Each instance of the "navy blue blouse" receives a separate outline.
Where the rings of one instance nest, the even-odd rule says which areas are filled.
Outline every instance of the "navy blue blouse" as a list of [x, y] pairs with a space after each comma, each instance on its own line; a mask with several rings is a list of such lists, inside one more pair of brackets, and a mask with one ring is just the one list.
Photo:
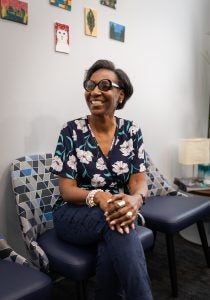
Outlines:
[[139, 172], [143, 172], [146, 170], [145, 165], [145, 159], [143, 139], [141, 131], [139, 127], [134, 122], [116, 117], [116, 123], [117, 125], [115, 134], [112, 145], [107, 157], [103, 154], [90, 128], [87, 115], [85, 117], [70, 121], [64, 125], [60, 133], [53, 161], [51, 167], [51, 171], [57, 175], [76, 180], [77, 182], [77, 186], [88, 190], [100, 188], [113, 194], [119, 193], [121, 191], [129, 193], [127, 186], [129, 181], [130, 175]]

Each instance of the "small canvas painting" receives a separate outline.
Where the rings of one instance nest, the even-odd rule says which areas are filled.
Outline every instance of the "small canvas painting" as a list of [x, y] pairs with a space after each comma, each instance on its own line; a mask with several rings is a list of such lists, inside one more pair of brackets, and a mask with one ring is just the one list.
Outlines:
[[73, 0], [50, 0], [50, 3], [55, 6], [65, 9], [69, 11], [71, 11], [72, 1]]
[[116, 6], [117, 0], [100, 0], [100, 3], [103, 5], [105, 5], [114, 9], [116, 9]]
[[110, 22], [110, 38], [116, 40], [123, 42], [124, 42], [125, 38], [125, 26], [112, 22]]
[[55, 51], [59, 52], [68, 53], [69, 53], [70, 48], [69, 45], [69, 25], [58, 23], [56, 21], [55, 26]]
[[8, 20], [24, 24], [26, 25], [28, 22], [28, 3], [22, 1], [16, 0], [0, 0], [1, 6], [1, 17]]
[[85, 8], [85, 34], [87, 35], [96, 37], [97, 35], [97, 11], [93, 9], [89, 8]]

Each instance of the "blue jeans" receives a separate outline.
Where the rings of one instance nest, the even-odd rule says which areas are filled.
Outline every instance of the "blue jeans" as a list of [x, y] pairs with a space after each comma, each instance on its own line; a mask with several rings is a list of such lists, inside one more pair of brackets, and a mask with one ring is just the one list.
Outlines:
[[137, 236], [136, 231], [132, 229], [129, 234], [121, 234], [110, 229], [102, 211], [98, 206], [90, 208], [85, 205], [76, 205], [68, 203], [54, 210], [54, 223], [55, 229], [59, 237], [64, 240], [77, 245], [86, 245], [97, 244], [96, 286], [96, 300], [122, 300], [124, 292], [127, 300], [151, 300], [153, 299], [150, 287], [150, 281], [148, 276], [144, 252], [140, 241]]

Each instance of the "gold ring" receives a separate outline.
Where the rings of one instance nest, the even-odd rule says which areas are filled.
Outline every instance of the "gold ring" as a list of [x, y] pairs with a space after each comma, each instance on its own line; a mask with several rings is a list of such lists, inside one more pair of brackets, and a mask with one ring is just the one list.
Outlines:
[[118, 201], [117, 203], [119, 207], [124, 207], [126, 203], [124, 200], [120, 200], [122, 201]]
[[133, 214], [131, 211], [129, 211], [126, 213], [127, 217], [132, 218]]

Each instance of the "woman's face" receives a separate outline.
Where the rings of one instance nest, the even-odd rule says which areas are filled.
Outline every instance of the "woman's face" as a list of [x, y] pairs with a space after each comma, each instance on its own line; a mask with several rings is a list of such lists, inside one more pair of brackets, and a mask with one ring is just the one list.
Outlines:
[[[101, 91], [97, 85], [93, 90], [89, 92], [85, 91], [85, 96], [87, 104], [92, 115], [104, 115], [113, 116], [117, 106], [120, 101], [124, 101], [124, 94], [123, 90], [116, 87], [112, 87], [110, 90], [106, 91]], [[116, 75], [113, 71], [105, 69], [100, 69], [95, 72], [91, 76], [90, 80], [95, 82], [96, 84], [100, 82], [100, 81], [104, 79], [108, 79], [115, 84], [119, 85], [118, 80], [118, 79]]]

